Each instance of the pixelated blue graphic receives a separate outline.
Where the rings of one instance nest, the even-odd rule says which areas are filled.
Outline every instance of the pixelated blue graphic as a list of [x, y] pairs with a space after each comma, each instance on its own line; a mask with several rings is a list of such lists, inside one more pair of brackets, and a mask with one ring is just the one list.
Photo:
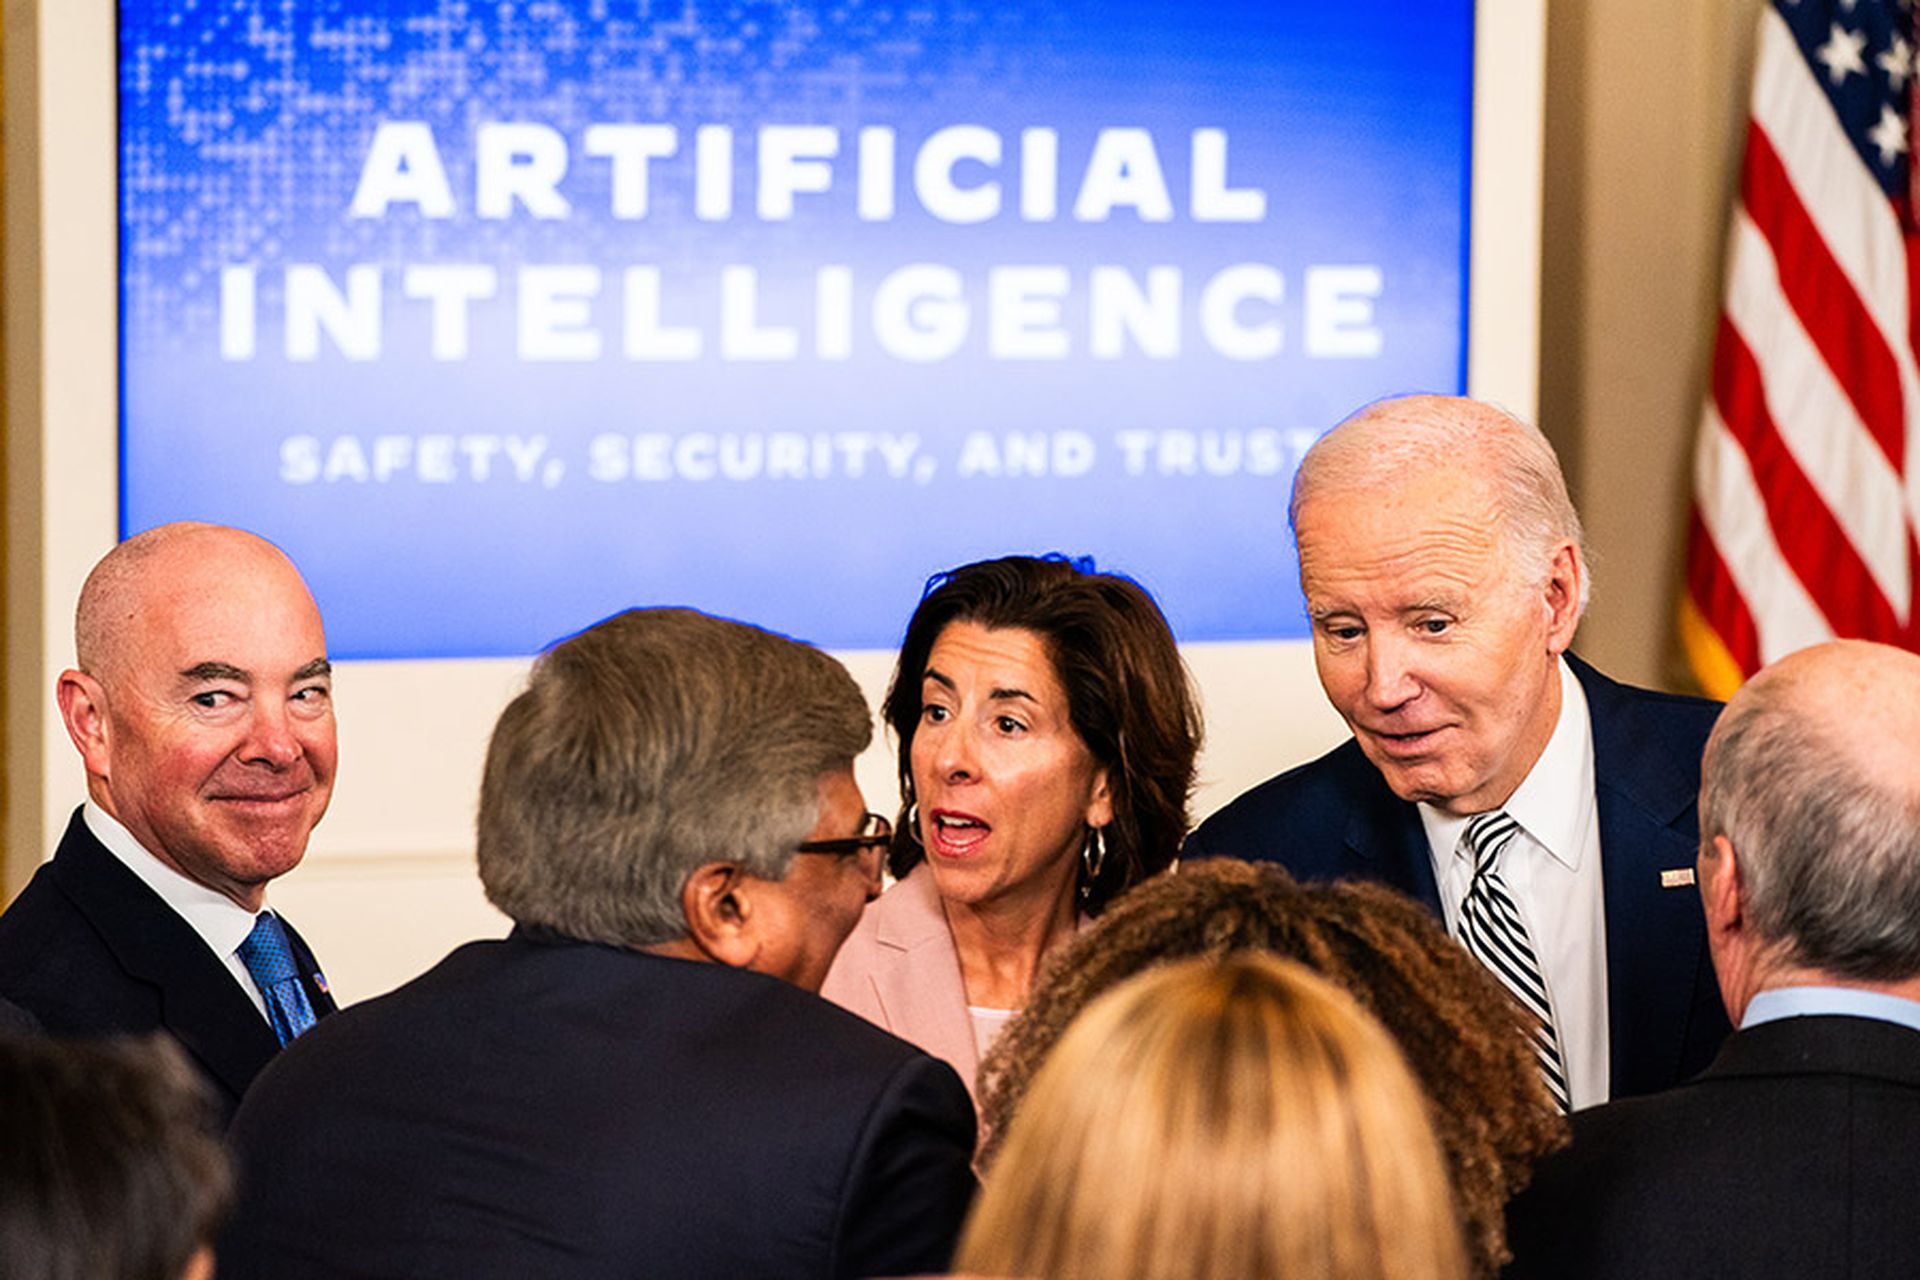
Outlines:
[[1470, 0], [1175, 5], [1128, 2], [649, 3], [644, 0], [171, 0], [120, 4], [123, 532], [188, 517], [248, 526], [283, 544], [314, 584], [337, 657], [522, 655], [628, 604], [685, 603], [842, 648], [891, 648], [930, 572], [1012, 550], [1084, 553], [1147, 584], [1189, 641], [1305, 635], [1284, 506], [1300, 450], [1347, 411], [1384, 393], [1463, 389], [1472, 30]]

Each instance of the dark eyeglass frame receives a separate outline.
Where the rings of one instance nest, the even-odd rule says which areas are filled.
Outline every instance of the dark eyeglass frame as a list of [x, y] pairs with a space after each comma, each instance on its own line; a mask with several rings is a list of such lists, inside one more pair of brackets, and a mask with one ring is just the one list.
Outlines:
[[833, 856], [859, 856], [876, 849], [884, 852], [891, 844], [893, 833], [891, 822], [883, 815], [869, 811], [863, 817], [860, 834], [849, 837], [808, 841], [797, 846], [795, 852]]

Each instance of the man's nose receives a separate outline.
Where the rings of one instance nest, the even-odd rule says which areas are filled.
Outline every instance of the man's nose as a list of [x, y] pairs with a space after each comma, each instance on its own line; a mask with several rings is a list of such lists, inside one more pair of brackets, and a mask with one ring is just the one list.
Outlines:
[[1380, 710], [1391, 710], [1413, 700], [1419, 693], [1421, 686], [1415, 674], [1415, 656], [1404, 641], [1393, 638], [1374, 635], [1368, 638], [1366, 698], [1371, 706]]
[[276, 769], [286, 769], [300, 759], [305, 749], [296, 732], [292, 718], [286, 706], [266, 701], [257, 701], [253, 712], [248, 739], [243, 748], [244, 758], [249, 761], [266, 764]]

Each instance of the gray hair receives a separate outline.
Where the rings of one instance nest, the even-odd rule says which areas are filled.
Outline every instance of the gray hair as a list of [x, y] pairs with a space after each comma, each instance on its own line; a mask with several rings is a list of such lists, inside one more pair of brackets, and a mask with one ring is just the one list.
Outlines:
[[[1330, 491], [1352, 491], [1379, 485], [1406, 474], [1445, 468], [1471, 468], [1491, 485], [1521, 572], [1533, 569], [1542, 583], [1547, 579], [1554, 547], [1570, 541], [1584, 569], [1589, 563], [1585, 535], [1552, 445], [1538, 429], [1496, 405], [1460, 397], [1417, 395], [1380, 400], [1362, 408], [1329, 431], [1307, 451], [1296, 472], [1288, 516], [1297, 534], [1299, 512], [1306, 501]], [[1582, 573], [1580, 608], [1584, 611], [1590, 591], [1590, 573]]]
[[626, 947], [660, 944], [686, 935], [681, 893], [690, 874], [704, 862], [735, 861], [755, 875], [777, 879], [819, 818], [821, 775], [850, 765], [872, 738], [871, 714], [857, 685], [839, 662], [810, 646], [746, 625], [683, 609], [635, 609], [617, 615], [553, 647], [536, 662], [528, 686], [503, 712], [492, 736], [483, 777], [477, 831], [478, 870], [488, 899], [515, 921], [553, 929], [572, 937]]
[[[1878, 768], [1851, 744], [1862, 732], [1845, 717], [1852, 708], [1812, 696], [1791, 672], [1783, 676], [1764, 673], [1738, 693], [1715, 725], [1706, 749], [1699, 811], [1702, 840], [1724, 835], [1740, 857], [1745, 912], [1757, 935], [1786, 962], [1861, 981], [1888, 981], [1920, 976], [1920, 787], [1906, 768]], [[1895, 745], [1895, 758], [1908, 767], [1920, 751], [1920, 742]], [[1913, 698], [1920, 687], [1909, 672], [1904, 695], [1895, 684], [1882, 696]]]

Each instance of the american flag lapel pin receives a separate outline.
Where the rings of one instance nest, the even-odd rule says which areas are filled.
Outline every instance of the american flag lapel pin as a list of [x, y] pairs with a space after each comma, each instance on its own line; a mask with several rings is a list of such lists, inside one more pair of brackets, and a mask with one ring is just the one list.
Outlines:
[[325, 994], [330, 994], [330, 989], [326, 979], [323, 973], [316, 971], [312, 976], [314, 986], [321, 992]]
[[1696, 881], [1695, 870], [1691, 866], [1661, 870], [1660, 877], [1662, 887], [1669, 889], [1695, 886]]

